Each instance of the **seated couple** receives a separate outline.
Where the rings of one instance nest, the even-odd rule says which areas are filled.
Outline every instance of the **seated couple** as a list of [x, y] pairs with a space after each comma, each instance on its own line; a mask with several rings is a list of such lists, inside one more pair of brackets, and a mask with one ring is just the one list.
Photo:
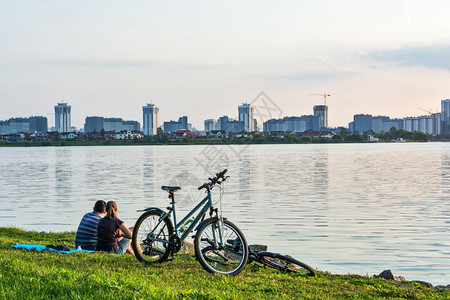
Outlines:
[[118, 212], [117, 205], [113, 200], [106, 203], [102, 200], [95, 202], [94, 211], [84, 215], [79, 225], [76, 235], [75, 242], [75, 246], [85, 250], [94, 250], [103, 251], [115, 254], [123, 254], [127, 252], [134, 255], [130, 242], [133, 228], [127, 228], [122, 220], [119, 219], [117, 213]]

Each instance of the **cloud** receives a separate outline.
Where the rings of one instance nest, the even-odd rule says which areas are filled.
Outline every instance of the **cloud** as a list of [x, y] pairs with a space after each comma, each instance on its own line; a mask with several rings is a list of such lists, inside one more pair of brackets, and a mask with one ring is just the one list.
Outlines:
[[349, 71], [329, 70], [331, 71], [308, 71], [291, 73], [279, 74], [270, 74], [256, 75], [256, 77], [263, 79], [286, 80], [311, 81], [319, 80], [338, 79], [344, 79], [352, 77], [357, 75], [357, 73]]
[[98, 67], [113, 68], [136, 67], [145, 67], [154, 66], [160, 63], [149, 61], [141, 60], [143, 61], [133, 60], [113, 60], [95, 59], [73, 58], [61, 58], [63, 59], [47, 60], [38, 60], [40, 59], [31, 60], [13, 61], [15, 60], [4, 61], [0, 61], [0, 65], [7, 66], [31, 66], [35, 65], [40, 66], [50, 66], [73, 67]]
[[36, 62], [37, 64], [54, 66], [69, 66], [90, 67], [94, 66], [101, 67], [119, 68], [128, 67], [144, 67], [153, 66], [157, 63], [150, 61], [143, 61], [121, 60], [102, 60], [88, 59], [68, 58], [65, 59], [45, 61]]
[[225, 68], [236, 68], [240, 66], [237, 64], [230, 64], [217, 62], [188, 62], [164, 60], [138, 60], [116, 59], [104, 59], [94, 58], [90, 59], [73, 57], [65, 57], [61, 58], [44, 60], [40, 59], [33, 60], [11, 61], [0, 61], [0, 65], [5, 66], [39, 66], [62, 67], [96, 67], [110, 69], [133, 68], [148, 68], [146, 67], [183, 70], [190, 71], [196, 71], [211, 70]]
[[387, 49], [380, 49], [374, 50], [362, 55], [363, 57], [378, 61], [387, 62], [394, 62], [401, 66], [421, 66], [434, 69], [443, 69], [450, 70], [450, 45], [437, 45], [433, 46], [410, 46]]

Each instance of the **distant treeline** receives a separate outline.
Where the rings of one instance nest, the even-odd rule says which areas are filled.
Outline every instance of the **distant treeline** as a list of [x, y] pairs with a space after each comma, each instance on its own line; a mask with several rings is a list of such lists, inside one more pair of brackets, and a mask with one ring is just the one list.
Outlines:
[[161, 132], [154, 136], [148, 136], [141, 138], [136, 138], [121, 140], [108, 139], [104, 140], [68, 140], [34, 141], [8, 142], [0, 143], [0, 146], [76, 146], [119, 145], [210, 145], [233, 144], [302, 144], [325, 143], [351, 143], [390, 142], [418, 142], [439, 141], [450, 141], [450, 135], [431, 136], [421, 132], [411, 132], [403, 130], [397, 130], [394, 128], [387, 132], [376, 133], [371, 131], [360, 134], [358, 131], [353, 133], [343, 128], [337, 134], [321, 135], [308, 135], [292, 133], [255, 133], [246, 135], [211, 138], [202, 137], [186, 136], [175, 138]]

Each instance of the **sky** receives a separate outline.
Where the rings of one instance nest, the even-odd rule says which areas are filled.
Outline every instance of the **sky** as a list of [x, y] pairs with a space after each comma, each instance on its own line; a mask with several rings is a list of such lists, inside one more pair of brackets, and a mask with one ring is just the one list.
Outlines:
[[313, 106], [323, 104], [323, 98], [314, 94], [328, 93], [329, 126], [347, 126], [355, 114], [387, 115], [391, 117], [427, 115], [423, 110], [440, 111], [440, 100], [450, 98], [450, 1], [365, 0], [265, 1], [70, 1], [58, 0], [10, 1], [0, 0], [0, 120], [16, 117], [45, 116], [49, 118], [49, 126], [54, 126], [54, 106], [59, 102], [67, 102], [72, 108], [72, 125], [82, 128], [86, 116], [118, 117], [142, 122], [142, 106], [152, 102], [159, 107], [161, 121], [176, 120], [184, 114], [198, 130], [203, 130], [203, 120], [223, 116], [238, 117], [238, 106], [244, 102], [255, 103], [262, 91], [279, 110], [273, 117], [308, 115], [313, 113]]

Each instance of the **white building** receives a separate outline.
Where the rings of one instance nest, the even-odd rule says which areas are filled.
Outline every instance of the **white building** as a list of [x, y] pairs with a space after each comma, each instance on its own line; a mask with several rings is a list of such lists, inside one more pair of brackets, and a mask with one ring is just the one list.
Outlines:
[[418, 131], [419, 129], [419, 121], [418, 117], [408, 117], [404, 119], [405, 121], [405, 130], [411, 132]]
[[148, 104], [145, 106], [143, 106], [143, 129], [144, 135], [155, 135], [157, 134], [158, 122], [159, 112], [159, 108], [157, 107], [153, 104]]
[[239, 121], [244, 122], [244, 131], [249, 132], [253, 132], [257, 129], [255, 128], [254, 127], [254, 106], [253, 108], [250, 104], [244, 103], [240, 106], [238, 106], [239, 116]]
[[66, 103], [59, 103], [54, 107], [55, 111], [55, 127], [57, 132], [70, 132], [71, 128], [71, 106]]
[[440, 127], [440, 112], [435, 114], [415, 117], [408, 117], [404, 119], [405, 123], [405, 130], [412, 132], [417, 131], [433, 135], [437, 135], [441, 133]]
[[216, 120], [212, 119], [208, 119], [204, 121], [204, 129], [205, 133], [208, 132], [212, 132], [210, 131], [216, 130]]
[[118, 133], [116, 133], [116, 140], [120, 140], [133, 139], [135, 138], [140, 139], [143, 137], [140, 133], [136, 132], [133, 132], [130, 130], [126, 131], [122, 131]]

